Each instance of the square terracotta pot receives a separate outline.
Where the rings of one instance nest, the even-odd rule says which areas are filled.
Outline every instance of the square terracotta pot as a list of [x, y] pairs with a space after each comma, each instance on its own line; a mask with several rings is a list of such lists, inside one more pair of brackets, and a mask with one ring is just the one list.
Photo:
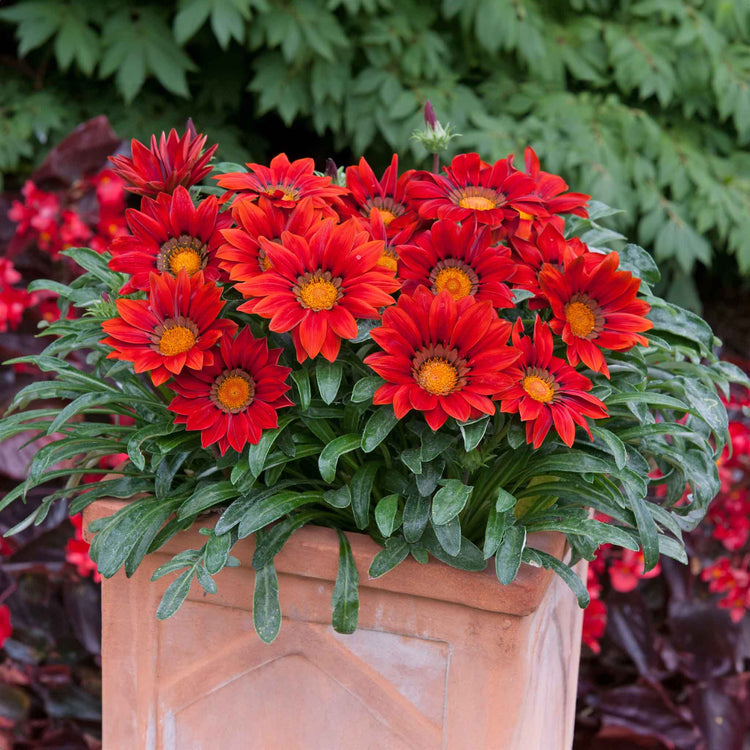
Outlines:
[[[410, 559], [380, 579], [368, 580], [367, 567], [380, 548], [365, 535], [348, 534], [360, 577], [360, 623], [354, 635], [339, 635], [330, 627], [331, 598], [337, 571], [338, 539], [331, 529], [308, 527], [298, 530], [276, 558], [283, 621], [279, 637], [269, 646], [260, 641], [252, 628], [253, 538], [242, 540], [233, 551], [242, 564], [217, 575], [218, 593], [209, 597], [196, 584], [176, 616], [160, 623], [155, 616], [160, 597], [173, 575], [151, 583], [151, 573], [180, 550], [200, 547], [206, 539], [194, 529], [181, 533], [156, 554], [148, 556], [131, 579], [122, 572], [103, 583], [103, 685], [105, 750], [238, 750], [243, 749], [328, 750], [472, 749], [567, 750], [572, 742], [582, 615], [571, 592], [548, 571], [523, 565], [514, 584], [501, 586], [490, 568], [483, 573], [466, 573], [433, 560], [425, 567]], [[563, 535], [544, 533], [530, 537], [531, 545], [562, 557], [566, 545]], [[99, 500], [85, 511], [85, 524], [116, 511], [123, 503]]]

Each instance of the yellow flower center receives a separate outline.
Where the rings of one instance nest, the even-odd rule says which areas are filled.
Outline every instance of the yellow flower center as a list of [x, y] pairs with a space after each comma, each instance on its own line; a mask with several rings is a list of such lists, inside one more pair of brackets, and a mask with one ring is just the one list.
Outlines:
[[248, 404], [254, 394], [254, 388], [251, 388], [251, 384], [246, 378], [239, 375], [228, 375], [218, 386], [216, 390], [216, 398], [223, 407], [228, 411], [235, 412]]
[[339, 286], [341, 282], [340, 278], [333, 279], [330, 272], [318, 272], [306, 274], [298, 279], [298, 283], [293, 290], [298, 300], [303, 307], [315, 311], [329, 310], [333, 308], [340, 296]]
[[377, 266], [395, 274], [397, 270], [398, 257], [396, 252], [391, 248], [386, 246], [378, 259]]
[[465, 196], [460, 199], [459, 204], [462, 208], [465, 208], [482, 211], [494, 209], [496, 207], [496, 203], [491, 199], [481, 196]]
[[448, 290], [454, 300], [458, 300], [471, 294], [473, 285], [472, 281], [468, 274], [460, 268], [453, 266], [441, 269], [436, 276], [434, 282], [434, 289], [437, 294], [444, 290]]
[[184, 326], [177, 325], [177, 326], [166, 328], [162, 334], [159, 341], [159, 350], [162, 355], [167, 356], [174, 356], [189, 351], [196, 342], [196, 338], [193, 332], [188, 328]]
[[430, 393], [437, 395], [446, 395], [452, 392], [458, 383], [459, 375], [455, 365], [442, 358], [433, 357], [425, 361], [419, 368], [415, 376], [417, 383], [425, 390]]
[[202, 259], [200, 253], [190, 247], [182, 247], [177, 249], [169, 256], [169, 268], [173, 275], [177, 276], [181, 268], [186, 270], [188, 276], [192, 276], [201, 269]]
[[266, 194], [275, 197], [280, 197], [288, 201], [296, 201], [299, 195], [299, 191], [290, 187], [282, 185], [271, 185], [266, 190]]
[[189, 277], [206, 267], [208, 258], [206, 247], [200, 239], [185, 235], [176, 238], [172, 238], [163, 244], [156, 259], [157, 270], [177, 276], [180, 270], [184, 269]]
[[522, 387], [531, 398], [539, 402], [548, 403], [552, 401], [555, 394], [555, 390], [550, 382], [536, 375], [528, 375], [523, 378]]
[[386, 227], [397, 217], [394, 213], [386, 209], [381, 208], [379, 211], [384, 224]]
[[572, 332], [575, 336], [584, 337], [588, 336], [594, 329], [596, 324], [596, 317], [593, 310], [585, 302], [579, 301], [572, 301], [565, 306], [565, 315]]

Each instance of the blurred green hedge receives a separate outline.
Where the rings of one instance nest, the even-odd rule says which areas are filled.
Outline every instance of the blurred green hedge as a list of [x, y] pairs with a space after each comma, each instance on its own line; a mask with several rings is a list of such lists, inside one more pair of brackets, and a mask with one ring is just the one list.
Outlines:
[[[364, 154], [382, 166], [393, 148], [403, 151], [429, 97], [441, 119], [463, 134], [455, 148], [477, 150], [488, 160], [534, 145], [546, 169], [563, 174], [573, 187], [626, 210], [618, 221], [668, 269], [675, 295], [690, 298], [690, 277], [697, 261], [709, 265], [714, 254], [733, 256], [742, 272], [750, 273], [750, 5], [746, 0], [184, 0], [121, 2], [117, 0], [19, 0], [0, 11], [0, 45], [13, 53], [0, 56], [0, 171], [19, 179], [47, 142], [86, 117], [105, 112], [120, 135], [144, 137], [154, 130], [181, 124], [188, 114], [221, 145], [223, 159], [264, 159], [283, 149], [292, 156], [337, 154], [343, 160]], [[411, 143], [411, 161], [426, 167], [424, 150]]]

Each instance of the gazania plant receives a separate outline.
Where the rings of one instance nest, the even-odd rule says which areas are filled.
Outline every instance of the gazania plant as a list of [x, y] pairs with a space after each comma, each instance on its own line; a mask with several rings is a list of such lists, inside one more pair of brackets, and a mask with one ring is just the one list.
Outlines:
[[[0, 505], [23, 500], [34, 486], [54, 482], [48, 495], [11, 534], [43, 520], [53, 503], [66, 500], [73, 515], [101, 497], [132, 499], [113, 516], [95, 522], [91, 556], [105, 579], [124, 567], [127, 575], [180, 530], [198, 524], [206, 542], [159, 567], [154, 578], [175, 574], [156, 613], [163, 619], [176, 613], [194, 581], [209, 593], [216, 592], [215, 574], [238, 563], [231, 553], [237, 540], [255, 534], [255, 626], [263, 640], [274, 640], [281, 621], [274, 558], [295, 531], [307, 523], [336, 529], [340, 540], [339, 574], [332, 600], [333, 626], [351, 633], [358, 623], [357, 573], [346, 532], [363, 532], [382, 547], [368, 574], [382, 577], [409, 556], [479, 573], [492, 566], [501, 585], [513, 581], [522, 563], [554, 569], [586, 606], [589, 594], [571, 567], [606, 543], [641, 552], [648, 572], [663, 554], [686, 561], [681, 535], [697, 526], [720, 487], [716, 463], [728, 441], [727, 415], [719, 394], [746, 376], [713, 353], [718, 343], [703, 319], [654, 295], [660, 273], [648, 253], [597, 222], [613, 210], [569, 189], [560, 177], [544, 172], [531, 148], [518, 169], [511, 156], [490, 164], [474, 153], [457, 155], [440, 171], [400, 171], [396, 154], [381, 178], [366, 161], [321, 175], [311, 159], [274, 158], [269, 166], [214, 164], [205, 137], [190, 129], [181, 137], [174, 131], [113, 160], [115, 169], [142, 203], [126, 213], [127, 230], [103, 254], [81, 247], [65, 253], [87, 271], [68, 286], [46, 281], [34, 285], [58, 293], [63, 316], [40, 333], [52, 340], [41, 355], [21, 359], [50, 375], [21, 390], [0, 424], [0, 440], [21, 432], [55, 437], [37, 451], [25, 479]], [[559, 531], [569, 540], [563, 561], [536, 548], [534, 532]], [[85, 478], [104, 457], [126, 453], [129, 459], [99, 482]], [[436, 152], [450, 134], [432, 118], [419, 138]]]

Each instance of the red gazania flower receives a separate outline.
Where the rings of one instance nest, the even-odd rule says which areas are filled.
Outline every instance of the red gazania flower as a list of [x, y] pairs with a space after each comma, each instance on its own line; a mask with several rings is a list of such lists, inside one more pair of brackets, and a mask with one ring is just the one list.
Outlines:
[[221, 288], [212, 282], [205, 282], [201, 271], [189, 278], [183, 268], [175, 279], [167, 274], [151, 274], [148, 300], [119, 299], [115, 302], [120, 317], [103, 322], [102, 327], [108, 336], [101, 342], [115, 348], [106, 358], [133, 362], [135, 373], [150, 371], [152, 382], [158, 386], [185, 368], [199, 370], [213, 361], [212, 347], [226, 333], [235, 333], [236, 323], [218, 318], [223, 307]]
[[221, 276], [216, 252], [222, 241], [221, 229], [231, 225], [231, 216], [227, 213], [219, 213], [217, 199], [212, 195], [194, 206], [187, 190], [180, 185], [172, 195], [161, 193], [155, 201], [148, 198], [143, 199], [140, 211], [129, 209], [126, 213], [127, 222], [132, 234], [114, 238], [111, 247], [113, 257], [108, 265], [114, 270], [129, 273], [132, 278], [119, 290], [122, 295], [149, 288], [149, 275], [153, 272], [168, 273], [175, 277], [182, 268], [190, 276], [202, 270], [207, 281], [217, 281]]
[[406, 187], [416, 171], [410, 169], [398, 176], [398, 156], [394, 154], [381, 179], [377, 179], [371, 167], [362, 156], [358, 165], [346, 168], [346, 183], [350, 193], [342, 199], [341, 216], [346, 217], [362, 217], [369, 223], [373, 208], [378, 210], [389, 235], [394, 235], [405, 226], [412, 224], [417, 220], [417, 212], [409, 206], [406, 196]]
[[510, 158], [497, 161], [494, 166], [482, 161], [476, 152], [455, 156], [449, 167], [445, 167], [446, 176], [422, 172], [412, 179], [407, 188], [408, 197], [417, 204], [420, 216], [424, 219], [444, 219], [461, 222], [474, 218], [479, 223], [496, 229], [517, 218], [519, 211], [531, 213], [539, 209], [540, 200], [532, 194], [535, 187], [534, 180], [514, 168]]
[[254, 200], [263, 195], [279, 208], [290, 209], [305, 198], [312, 198], [314, 207], [333, 217], [337, 215], [330, 205], [347, 192], [345, 188], [331, 184], [331, 178], [314, 175], [314, 161], [310, 158], [299, 159], [290, 163], [286, 155], [282, 153], [273, 158], [269, 166], [253, 163], [246, 164], [250, 172], [225, 173], [216, 177], [219, 186], [228, 191], [221, 201], [227, 200], [237, 192], [241, 198]]
[[497, 397], [501, 399], [501, 412], [519, 413], [521, 420], [526, 423], [527, 443], [533, 443], [534, 449], [539, 447], [553, 425], [563, 442], [570, 447], [575, 439], [575, 424], [580, 425], [591, 436], [585, 417], [597, 419], [607, 417], [607, 407], [598, 399], [588, 393], [592, 386], [591, 381], [576, 371], [563, 359], [553, 356], [553, 339], [549, 327], [537, 315], [533, 338], [523, 335], [523, 326], [520, 317], [513, 327], [512, 345], [521, 352], [521, 357], [510, 369], [509, 374], [513, 381], [511, 386], [498, 393]]
[[524, 212], [519, 212], [519, 221], [514, 233], [521, 238], [528, 239], [534, 226], [540, 231], [550, 222], [560, 231], [564, 231], [564, 220], [558, 215], [568, 213], [587, 218], [588, 214], [586, 206], [591, 196], [581, 193], [567, 192], [568, 186], [560, 176], [542, 171], [537, 155], [532, 148], [528, 147], [524, 151], [525, 171], [535, 182], [533, 194], [541, 200], [538, 210], [532, 213]]
[[217, 253], [221, 267], [228, 272], [232, 281], [246, 281], [265, 272], [270, 267], [270, 263], [260, 243], [261, 237], [273, 242], [279, 242], [283, 232], [288, 231], [308, 239], [320, 225], [322, 220], [321, 212], [314, 209], [312, 198], [306, 198], [291, 210], [279, 208], [262, 195], [258, 202], [240, 201], [233, 207], [232, 214], [239, 227], [224, 229], [221, 233], [225, 241]]
[[377, 264], [378, 268], [390, 274], [395, 276], [397, 272], [400, 248], [411, 241], [420, 224], [418, 220], [409, 223], [405, 223], [398, 227], [396, 231], [389, 233], [380, 211], [374, 207], [370, 212], [369, 225], [363, 224], [364, 228], [369, 229], [371, 239], [383, 242], [383, 250]]
[[490, 302], [477, 302], [471, 296], [455, 301], [446, 289], [436, 296], [424, 287], [418, 287], [413, 296], [401, 293], [397, 306], [386, 310], [383, 315], [383, 326], [371, 330], [371, 335], [384, 351], [369, 355], [363, 361], [388, 382], [376, 391], [373, 400], [374, 405], [392, 404], [397, 418], [401, 419], [412, 409], [423, 411], [427, 422], [433, 431], [439, 429], [450, 416], [460, 421], [496, 412], [491, 396], [511, 383], [506, 370], [520, 355], [506, 344], [512, 325], [498, 317]]
[[562, 271], [550, 265], [544, 266], [539, 275], [539, 283], [544, 294], [549, 301], [554, 316], [550, 322], [553, 331], [561, 336], [567, 347], [568, 361], [575, 366], [580, 360], [593, 370], [609, 377], [609, 371], [601, 349], [625, 351], [637, 344], [648, 345], [647, 339], [638, 333], [653, 328], [651, 321], [644, 317], [651, 308], [645, 300], [636, 299], [641, 282], [628, 271], [617, 271], [619, 256], [615, 251], [605, 255], [586, 253], [566, 262]]
[[289, 232], [283, 232], [281, 244], [261, 238], [260, 242], [271, 263], [270, 270], [242, 284], [243, 295], [256, 297], [237, 308], [270, 319], [270, 331], [291, 333], [299, 362], [321, 355], [333, 362], [339, 353], [341, 339], [351, 339], [357, 336], [356, 318], [378, 319], [380, 315], [377, 309], [394, 303], [390, 293], [398, 289], [398, 282], [376, 266], [383, 249], [383, 242], [372, 241], [356, 220], [349, 220], [338, 226], [328, 218], [309, 240]]
[[589, 252], [587, 246], [578, 238], [566, 239], [558, 228], [552, 224], [548, 224], [537, 234], [535, 230], [529, 240], [523, 240], [516, 235], [510, 235], [509, 240], [512, 251], [512, 258], [516, 261], [517, 271], [514, 281], [515, 286], [533, 292], [536, 296], [528, 302], [531, 309], [542, 309], [550, 304], [540, 288], [539, 274], [543, 267], [550, 265], [561, 269], [565, 262], [585, 254], [587, 267], [594, 265], [598, 256]]
[[109, 157], [110, 162], [114, 165], [114, 171], [130, 185], [125, 190], [144, 196], [156, 197], [159, 193], [173, 193], [178, 186], [188, 188], [202, 180], [211, 170], [209, 162], [218, 146], [214, 145], [203, 151], [206, 140], [206, 135], [198, 135], [193, 127], [189, 127], [181, 138], [173, 128], [167, 137], [163, 131], [158, 142], [155, 135], [151, 136], [150, 149], [135, 139], [131, 141], [131, 158], [122, 155]]
[[516, 265], [511, 261], [508, 249], [491, 246], [490, 231], [485, 227], [477, 229], [473, 221], [469, 220], [460, 225], [450, 221], [439, 221], [433, 224], [429, 231], [422, 234], [411, 244], [399, 248], [398, 275], [402, 282], [402, 292], [412, 294], [419, 285], [427, 286], [435, 295], [447, 289], [455, 300], [474, 295], [477, 301], [489, 300], [495, 308], [510, 308], [514, 306], [513, 298], [506, 283], [516, 275]]
[[174, 423], [185, 425], [188, 430], [201, 431], [201, 441], [204, 448], [217, 442], [223, 456], [231, 445], [239, 453], [247, 443], [258, 444], [263, 430], [278, 428], [277, 410], [294, 404], [285, 394], [291, 387], [285, 382], [292, 369], [278, 365], [281, 349], [268, 350], [266, 338], [255, 339], [246, 326], [234, 338], [224, 336], [212, 364], [197, 371], [183, 371], [170, 386], [177, 394], [167, 408], [178, 415]]

